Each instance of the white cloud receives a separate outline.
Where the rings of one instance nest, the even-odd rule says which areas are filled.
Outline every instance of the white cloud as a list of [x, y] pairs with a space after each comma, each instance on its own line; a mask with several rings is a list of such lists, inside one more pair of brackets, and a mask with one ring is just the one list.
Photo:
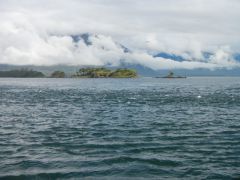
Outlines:
[[[146, 1], [132, 0], [121, 0], [117, 1], [109, 0], [33, 0], [10, 0], [8, 1], [0, 0], [0, 63], [22, 65], [26, 64], [41, 65], [52, 65], [56, 64], [77, 65], [103, 65], [107, 64], [118, 65], [123, 61], [127, 63], [138, 63], [154, 69], [181, 68], [191, 69], [198, 68], [226, 68], [239, 67], [239, 64], [233, 58], [233, 53], [240, 53], [240, 38], [239, 34], [240, 30], [240, 24], [238, 23], [240, 16], [240, 1], [236, 0], [167, 0], [150, 0]], [[169, 59], [157, 58], [152, 57], [152, 54], [163, 52], [179, 55], [187, 59], [187, 61], [181, 62], [174, 61]], [[86, 33], [94, 34], [90, 38], [92, 45], [88, 46], [81, 41], [75, 43], [70, 35]], [[119, 43], [129, 47], [133, 52], [125, 54]], [[204, 57], [203, 52], [209, 52], [213, 54], [208, 58]]]

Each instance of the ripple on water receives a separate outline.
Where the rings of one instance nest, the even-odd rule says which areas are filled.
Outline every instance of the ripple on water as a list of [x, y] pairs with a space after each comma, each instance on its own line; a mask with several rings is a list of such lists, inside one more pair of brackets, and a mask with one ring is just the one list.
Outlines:
[[108, 79], [92, 80], [68, 80], [57, 80], [47, 79], [37, 82], [33, 79], [25, 81], [24, 79], [10, 83], [0, 80], [0, 179], [40, 179], [96, 178], [111, 179], [115, 178], [126, 179], [143, 179], [147, 178], [158, 179], [230, 179], [240, 177], [240, 127], [239, 123], [240, 111], [240, 104], [239, 85], [235, 79], [224, 78], [216, 79], [195, 79], [189, 78], [184, 81], [170, 81], [158, 79], [141, 78], [134, 80], [112, 80]]

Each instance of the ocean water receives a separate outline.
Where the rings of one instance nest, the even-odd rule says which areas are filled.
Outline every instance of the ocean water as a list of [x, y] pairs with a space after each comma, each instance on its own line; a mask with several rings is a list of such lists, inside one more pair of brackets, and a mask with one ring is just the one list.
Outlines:
[[11, 78], [0, 79], [0, 179], [235, 179], [240, 178], [240, 77], [192, 77], [185, 79], [161, 79], [149, 78], [127, 79], [18, 79]]

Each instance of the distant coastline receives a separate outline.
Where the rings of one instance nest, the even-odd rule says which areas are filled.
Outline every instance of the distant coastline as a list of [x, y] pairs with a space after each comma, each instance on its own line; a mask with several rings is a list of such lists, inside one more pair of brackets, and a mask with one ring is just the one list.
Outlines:
[[4, 71], [0, 71], [0, 77], [9, 78], [7, 77], [20, 78], [42, 78], [46, 76], [41, 72], [32, 70], [33, 69], [21, 68], [23, 69], [19, 69]]
[[55, 71], [49, 75], [45, 75], [44, 73], [30, 69], [25, 68], [12, 70], [4, 71], [0, 71], [0, 77], [5, 78], [54, 78], [134, 78], [138, 77], [137, 71], [133, 69], [121, 68], [114, 70], [109, 69], [105, 68], [101, 67], [103, 68], [83, 68], [79, 69], [76, 73], [69, 75], [65, 75], [67, 74], [63, 71]]

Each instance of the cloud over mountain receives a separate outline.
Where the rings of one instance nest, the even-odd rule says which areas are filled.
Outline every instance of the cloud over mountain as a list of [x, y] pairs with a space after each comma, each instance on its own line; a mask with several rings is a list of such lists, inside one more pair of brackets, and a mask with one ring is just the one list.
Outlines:
[[[5, 64], [28, 65], [54, 65], [58, 64], [71, 65], [98, 65], [96, 66], [109, 65], [116, 66], [122, 63], [133, 64], [140, 64], [153, 69], [186, 68], [184, 69], [205, 68], [211, 69], [220, 68], [227, 68], [240, 67], [239, 63], [235, 58], [240, 51], [240, 38], [239, 34], [240, 30], [240, 24], [237, 22], [240, 17], [240, 2], [237, 0], [214, 0], [210, 1], [204, 0], [171, 0], [167, 1], [163, 0], [151, 0], [147, 1], [129, 0], [112, 1], [108, 0], [44, 0], [40, 1], [36, 0], [11, 0], [7, 1], [0, 1], [0, 63]], [[170, 56], [155, 56], [162, 53], [177, 57], [181, 57], [181, 61], [175, 59]]]

